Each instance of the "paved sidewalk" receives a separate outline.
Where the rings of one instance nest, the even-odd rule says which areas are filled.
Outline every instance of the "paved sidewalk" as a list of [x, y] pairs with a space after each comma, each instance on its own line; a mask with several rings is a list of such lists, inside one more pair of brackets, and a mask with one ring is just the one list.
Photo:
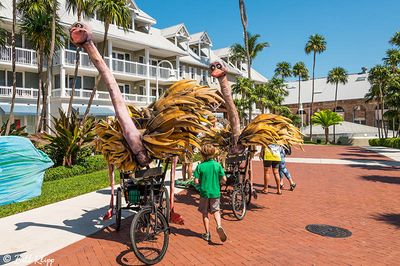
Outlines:
[[376, 146], [365, 146], [367, 147], [362, 147], [364, 148], [370, 151], [371, 151], [375, 152], [392, 159], [392, 160], [399, 161], [400, 161], [400, 150], [386, 147]]
[[[103, 221], [101, 219], [108, 209], [110, 198], [110, 188], [100, 190], [79, 196], [52, 204], [0, 219], [1, 236], [0, 247], [0, 265], [2, 265], [4, 256], [11, 255], [11, 261], [16, 260], [18, 256], [21, 256], [21, 261], [13, 263], [20, 265], [28, 264], [37, 260], [45, 256], [80, 240], [114, 223], [114, 219]], [[123, 210], [123, 218], [129, 217], [133, 212]], [[166, 178], [166, 184], [169, 186], [170, 173], [168, 172]], [[181, 171], [176, 171], [177, 179], [182, 177]], [[176, 188], [176, 193], [179, 193], [182, 189]], [[4, 259], [8, 261], [8, 256]]]
[[[213, 242], [209, 245], [199, 237], [203, 231], [201, 217], [196, 209], [198, 202], [198, 194], [191, 191], [183, 191], [177, 198], [176, 210], [185, 218], [185, 226], [173, 225], [168, 251], [161, 265], [317, 265], [345, 264], [350, 265], [397, 265], [400, 254], [400, 197], [400, 173], [397, 168], [372, 165], [320, 164], [288, 163], [288, 166], [298, 185], [294, 192], [284, 190], [283, 196], [275, 195], [275, 189], [271, 187], [269, 195], [260, 194], [243, 221], [236, 221], [232, 216], [227, 196], [223, 200], [223, 224], [228, 235], [228, 241], [223, 244], [219, 241], [212, 222]], [[124, 221], [120, 232], [115, 232], [112, 226], [106, 228], [46, 257], [54, 260], [57, 265], [135, 265], [140, 264], [131, 250], [129, 231], [131, 217]], [[327, 238], [312, 234], [305, 230], [305, 226], [312, 223], [340, 226], [352, 231], [353, 236], [343, 239]], [[306, 151], [312, 154], [323, 153], [329, 158], [355, 157], [368, 151], [360, 148], [334, 147], [307, 147]], [[254, 162], [256, 189], [262, 189], [262, 162]], [[392, 160], [372, 153], [368, 154], [383, 161]], [[294, 155], [299, 158], [299, 154]]]

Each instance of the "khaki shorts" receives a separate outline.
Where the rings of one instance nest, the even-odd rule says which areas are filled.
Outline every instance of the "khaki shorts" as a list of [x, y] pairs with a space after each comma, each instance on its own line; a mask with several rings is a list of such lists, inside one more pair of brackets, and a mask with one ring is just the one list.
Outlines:
[[198, 209], [203, 215], [207, 215], [209, 213], [213, 214], [215, 212], [220, 210], [220, 198], [206, 198], [200, 197], [199, 205]]

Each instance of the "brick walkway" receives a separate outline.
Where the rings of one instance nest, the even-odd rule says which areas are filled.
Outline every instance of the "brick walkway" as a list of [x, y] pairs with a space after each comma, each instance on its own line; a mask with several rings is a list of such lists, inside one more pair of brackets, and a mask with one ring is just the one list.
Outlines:
[[[318, 264], [353, 264], [357, 265], [398, 264], [400, 253], [400, 171], [394, 167], [373, 167], [341, 165], [288, 164], [298, 186], [294, 192], [284, 191], [282, 196], [271, 193], [267, 195], [260, 194], [243, 221], [235, 221], [230, 215], [230, 211], [225, 209], [223, 224], [230, 239], [222, 245], [217, 239], [215, 230], [212, 231], [215, 243], [210, 246], [199, 237], [203, 230], [200, 216], [196, 209], [198, 196], [189, 191], [177, 196], [176, 210], [185, 217], [185, 226], [173, 226], [169, 248], [162, 264], [169, 265], [234, 265], [277, 264], [281, 265]], [[59, 265], [135, 265], [140, 264], [130, 248], [129, 230], [131, 219], [124, 221], [120, 232], [115, 232], [113, 228], [109, 227], [97, 233], [48, 256]], [[305, 146], [306, 153], [294, 152], [293, 157], [314, 157], [318, 155], [325, 158], [363, 157], [375, 160], [385, 158], [358, 148], [350, 147], [335, 147]], [[350, 238], [342, 239], [326, 238], [306, 232], [305, 226], [314, 223], [328, 224], [348, 228], [353, 234]], [[261, 162], [255, 162], [256, 178], [256, 187], [261, 189]]]

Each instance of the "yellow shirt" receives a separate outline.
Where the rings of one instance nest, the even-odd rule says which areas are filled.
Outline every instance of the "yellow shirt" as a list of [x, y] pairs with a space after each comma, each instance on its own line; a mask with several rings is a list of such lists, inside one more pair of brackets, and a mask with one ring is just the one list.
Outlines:
[[262, 158], [266, 161], [276, 161], [280, 162], [281, 161], [280, 152], [280, 146], [273, 144], [272, 144], [268, 146], [270, 148], [265, 148], [264, 153], [264, 158]]

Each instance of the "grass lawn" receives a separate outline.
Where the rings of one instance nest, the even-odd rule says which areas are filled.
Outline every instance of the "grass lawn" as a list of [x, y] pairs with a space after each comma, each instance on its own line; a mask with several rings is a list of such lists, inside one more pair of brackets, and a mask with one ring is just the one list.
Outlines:
[[[107, 187], [109, 186], [108, 175], [108, 170], [101, 170], [93, 173], [62, 179], [52, 181], [44, 182], [42, 188], [42, 193], [40, 196], [27, 201], [5, 205], [0, 207], [0, 218], [32, 209], [42, 206], [60, 201]], [[119, 173], [115, 174], [117, 185], [119, 182]]]

